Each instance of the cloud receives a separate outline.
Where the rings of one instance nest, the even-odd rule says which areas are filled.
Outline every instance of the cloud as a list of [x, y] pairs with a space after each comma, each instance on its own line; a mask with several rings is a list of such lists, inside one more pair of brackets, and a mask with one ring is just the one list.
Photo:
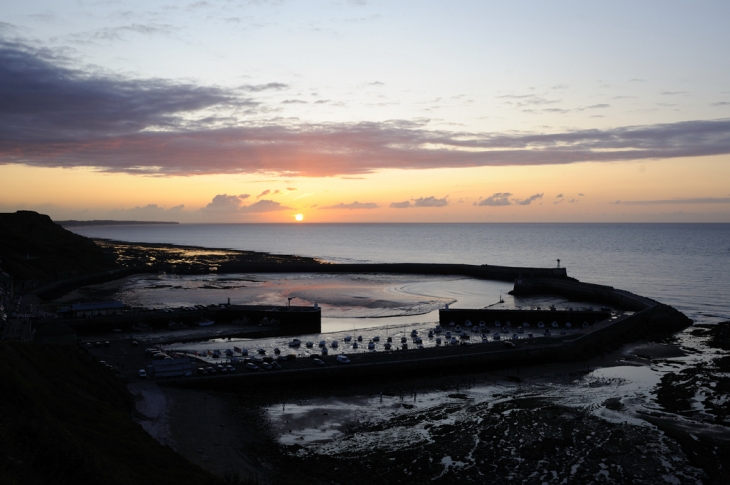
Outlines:
[[586, 109], [599, 109], [606, 108], [610, 107], [610, 104], [597, 104], [593, 105], [586, 107]]
[[275, 90], [275, 91], [288, 89], [290, 85], [275, 82], [271, 82], [271, 83], [255, 85], [245, 85], [240, 87], [241, 90], [252, 92], [258, 92], [270, 90]]
[[446, 198], [437, 199], [433, 196], [428, 197], [415, 199], [413, 205], [416, 207], [443, 207], [449, 204]]
[[583, 197], [585, 195], [582, 193], [578, 193], [578, 197], [579, 196]]
[[685, 198], [658, 200], [652, 200], [616, 201], [615, 204], [630, 205], [664, 205], [687, 204], [726, 204], [730, 203], [730, 198], [703, 197], [705, 198]]
[[184, 205], [180, 205], [168, 208], [154, 204], [149, 204], [145, 206], [136, 206], [130, 209], [115, 209], [109, 212], [109, 218], [113, 220], [117, 220], [164, 221], [178, 220], [184, 211]]
[[218, 213], [222, 212], [226, 213], [239, 211], [241, 204], [241, 197], [235, 195], [219, 194], [214, 197], [211, 202], [200, 210], [204, 212], [214, 212]]
[[343, 123], [309, 123], [290, 119], [230, 116], [227, 112], [262, 113], [277, 107], [246, 96], [254, 89], [227, 89], [152, 79], [132, 79], [63, 67], [70, 62], [47, 49], [38, 50], [19, 43], [0, 40], [0, 164], [22, 164], [39, 167], [92, 167], [99, 171], [163, 176], [248, 173], [296, 176], [357, 176], [385, 169], [418, 169], [496, 166], [524, 166], [675, 158], [730, 154], [730, 119], [700, 120], [606, 129], [570, 130], [554, 133], [529, 133], [469, 132], [429, 128], [429, 120]]
[[257, 199], [259, 199], [264, 196], [269, 194], [272, 192], [268, 189], [266, 190], [265, 190], [256, 196]]
[[380, 207], [375, 203], [361, 203], [357, 201], [348, 204], [342, 203], [335, 205], [322, 207], [319, 209], [346, 209], [350, 210], [359, 209], [374, 209]]
[[412, 207], [410, 201], [404, 201], [402, 202], [394, 202], [390, 204], [390, 207], [400, 209]]
[[394, 202], [390, 204], [390, 207], [400, 209], [415, 207], [443, 207], [448, 205], [448, 201], [446, 197], [439, 199], [433, 196], [432, 196], [415, 199], [410, 199], [414, 202], [409, 201], [399, 202]]
[[730, 105], [730, 102], [724, 101], [720, 101], [722, 102], [717, 102], [711, 103], [711, 106], [726, 106]]
[[285, 210], [292, 210], [293, 208], [281, 205], [280, 203], [272, 200], [263, 199], [258, 201], [253, 204], [246, 206], [240, 207], [240, 212], [245, 213], [250, 213], [271, 212]]
[[512, 204], [509, 199], [512, 195], [512, 193], [496, 193], [491, 196], [484, 199], [479, 202], [474, 204], [480, 206], [495, 206], [493, 207], [502, 206], [507, 206]]
[[563, 198], [563, 194], [561, 194], [563, 193], [559, 194], [555, 197], [558, 198]]
[[292, 187], [287, 187], [286, 190], [289, 191], [296, 191], [299, 189]]
[[308, 102], [303, 100], [293, 99], [288, 99], [283, 101], [282, 100], [281, 104], [308, 104]]
[[534, 201], [542, 198], [544, 194], [542, 193], [538, 193], [540, 194], [535, 194], [526, 199], [522, 200], [516, 200], [517, 205], [529, 205]]

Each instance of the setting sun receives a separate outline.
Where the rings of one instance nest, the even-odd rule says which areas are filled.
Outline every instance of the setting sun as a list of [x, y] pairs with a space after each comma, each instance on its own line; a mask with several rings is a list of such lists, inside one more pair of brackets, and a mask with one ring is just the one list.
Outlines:
[[294, 216], [296, 221], [302, 221], [304, 218], [303, 214], [297, 214]]

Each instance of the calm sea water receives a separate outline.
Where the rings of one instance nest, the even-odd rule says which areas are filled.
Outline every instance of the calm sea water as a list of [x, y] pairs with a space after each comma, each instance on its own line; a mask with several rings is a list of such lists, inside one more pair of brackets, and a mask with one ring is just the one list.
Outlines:
[[180, 225], [108, 226], [70, 228], [75, 232], [87, 236], [135, 242], [167, 243], [215, 248], [226, 248], [308, 256], [334, 262], [416, 262], [482, 264], [521, 266], [555, 267], [559, 257], [561, 266], [567, 267], [569, 275], [583, 281], [609, 285], [641, 294], [674, 306], [699, 323], [711, 323], [730, 319], [730, 224], [184, 224]]

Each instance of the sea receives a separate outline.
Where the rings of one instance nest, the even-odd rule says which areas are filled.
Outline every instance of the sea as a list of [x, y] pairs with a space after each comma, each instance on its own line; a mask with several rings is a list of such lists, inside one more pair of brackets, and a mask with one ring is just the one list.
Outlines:
[[566, 266], [568, 275], [585, 282], [608, 285], [649, 297], [676, 308], [698, 323], [713, 323], [730, 320], [730, 224], [711, 224], [575, 223], [525, 224], [460, 223], [362, 224], [206, 224], [95, 226], [69, 228], [84, 236], [131, 242], [158, 243], [257, 251], [313, 257], [334, 263], [353, 262], [406, 262], [545, 267]]

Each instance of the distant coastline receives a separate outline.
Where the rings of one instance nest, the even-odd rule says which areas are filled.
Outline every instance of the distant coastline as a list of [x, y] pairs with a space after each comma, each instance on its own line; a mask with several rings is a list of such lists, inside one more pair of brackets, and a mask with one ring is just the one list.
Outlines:
[[72, 220], [67, 220], [63, 221], [53, 221], [57, 224], [66, 227], [100, 226], [138, 225], [176, 225], [180, 222], [168, 221], [137, 221], [127, 220], [123, 221], [113, 220], [90, 220], [86, 221]]

